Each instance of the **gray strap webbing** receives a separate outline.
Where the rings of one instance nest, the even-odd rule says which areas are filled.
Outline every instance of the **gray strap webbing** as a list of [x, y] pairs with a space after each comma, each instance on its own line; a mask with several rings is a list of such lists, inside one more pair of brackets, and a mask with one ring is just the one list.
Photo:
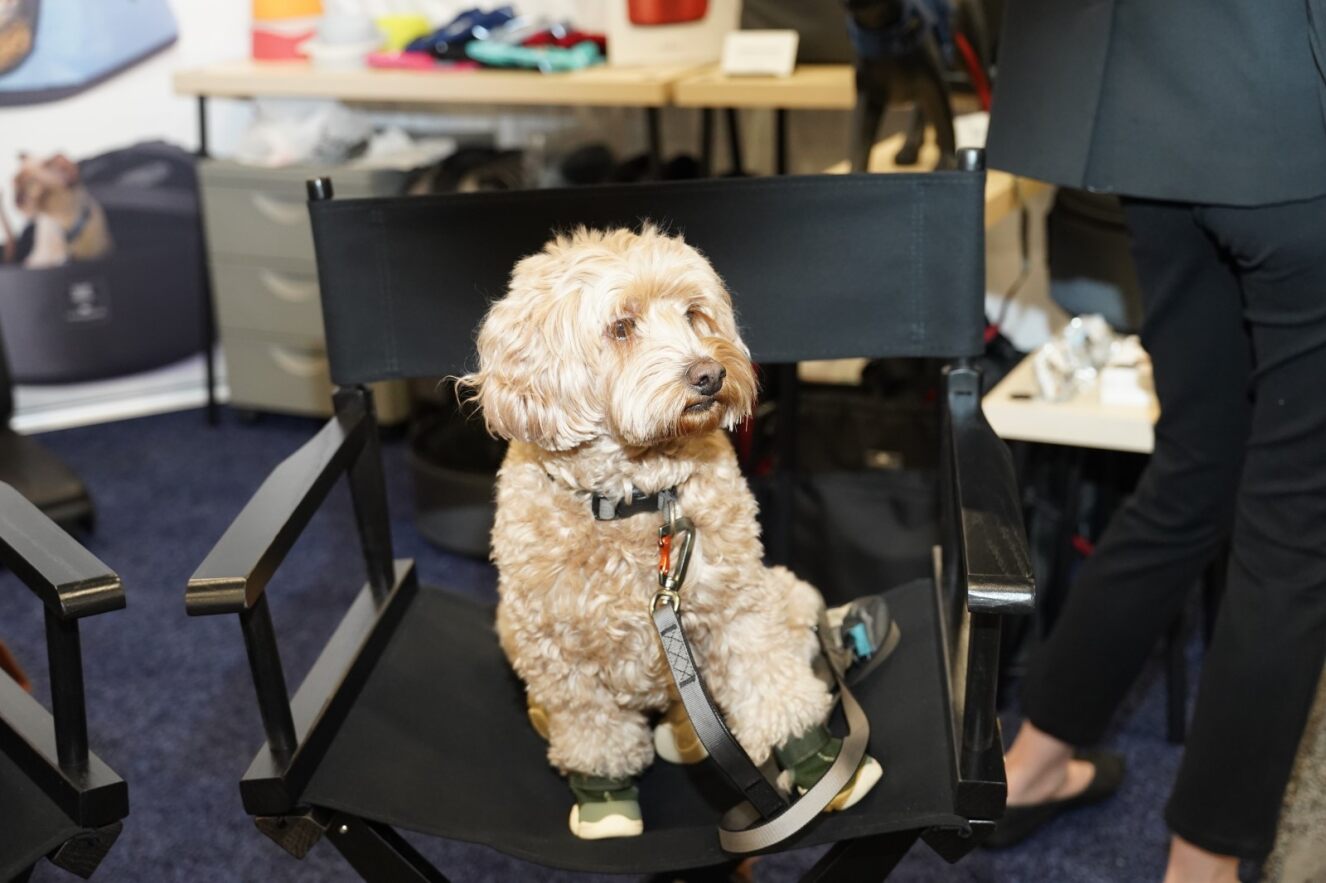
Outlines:
[[[699, 739], [720, 769], [747, 799], [726, 813], [719, 824], [720, 846], [730, 853], [749, 853], [766, 849], [795, 834], [816, 818], [851, 779], [865, 754], [869, 737], [869, 721], [827, 651], [848, 728], [836, 760], [816, 784], [789, 806], [786, 799], [760, 771], [730, 733], [704, 687], [678, 615], [671, 605], [659, 604], [653, 614], [671, 674]], [[819, 632], [822, 649], [829, 626], [821, 619]], [[762, 816], [766, 821], [752, 825]]]

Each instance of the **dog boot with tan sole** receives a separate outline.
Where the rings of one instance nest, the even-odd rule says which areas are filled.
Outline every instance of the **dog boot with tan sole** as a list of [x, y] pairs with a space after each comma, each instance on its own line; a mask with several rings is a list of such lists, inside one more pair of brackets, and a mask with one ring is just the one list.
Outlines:
[[[800, 793], [805, 793], [827, 772], [837, 758], [842, 746], [842, 740], [831, 736], [827, 728], [821, 725], [800, 736], [789, 740], [785, 746], [774, 750], [782, 771], [777, 783], [789, 792], [794, 788]], [[882, 766], [867, 754], [862, 759], [852, 777], [826, 807], [824, 811], [838, 811], [847, 809], [859, 802], [881, 780], [883, 773]]]
[[600, 839], [636, 836], [643, 832], [643, 824], [638, 798], [638, 790], [632, 778], [617, 779], [571, 773], [567, 779], [577, 801], [571, 810], [568, 827], [574, 835], [583, 839]]

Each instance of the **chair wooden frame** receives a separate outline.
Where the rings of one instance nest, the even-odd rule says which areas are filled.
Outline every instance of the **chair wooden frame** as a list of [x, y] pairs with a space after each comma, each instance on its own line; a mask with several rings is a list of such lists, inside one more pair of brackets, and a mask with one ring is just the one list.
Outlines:
[[[79, 830], [45, 855], [54, 864], [83, 877], [91, 876], [118, 836], [128, 812], [127, 784], [89, 748], [79, 620], [126, 606], [121, 579], [9, 485], [0, 483], [0, 559], [43, 602], [53, 710], [49, 712], [8, 677], [0, 674], [0, 749]], [[31, 873], [30, 866], [20, 872], [19, 880]]]

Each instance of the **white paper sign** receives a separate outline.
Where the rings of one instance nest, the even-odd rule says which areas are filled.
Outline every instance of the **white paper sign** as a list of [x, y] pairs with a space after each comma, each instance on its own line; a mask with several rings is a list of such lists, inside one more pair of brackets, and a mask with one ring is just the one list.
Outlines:
[[731, 32], [725, 37], [721, 65], [722, 73], [731, 76], [767, 76], [786, 77], [791, 75], [795, 67], [799, 35], [795, 30], [745, 30]]

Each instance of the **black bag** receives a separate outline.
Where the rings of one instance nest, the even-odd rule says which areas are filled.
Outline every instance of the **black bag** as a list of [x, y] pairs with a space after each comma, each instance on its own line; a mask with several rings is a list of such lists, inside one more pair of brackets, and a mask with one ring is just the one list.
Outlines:
[[[797, 408], [796, 461], [791, 477], [777, 472], [752, 476], [767, 545], [777, 542], [777, 523], [790, 487], [793, 502], [790, 549], [768, 548], [771, 559], [785, 561], [797, 575], [815, 585], [831, 605], [932, 575], [931, 549], [938, 543], [938, 492], [936, 467], [939, 448], [938, 367], [933, 363], [891, 360], [871, 364], [860, 388], [803, 384]], [[777, 409], [757, 420], [753, 464], [767, 463], [772, 452]]]

